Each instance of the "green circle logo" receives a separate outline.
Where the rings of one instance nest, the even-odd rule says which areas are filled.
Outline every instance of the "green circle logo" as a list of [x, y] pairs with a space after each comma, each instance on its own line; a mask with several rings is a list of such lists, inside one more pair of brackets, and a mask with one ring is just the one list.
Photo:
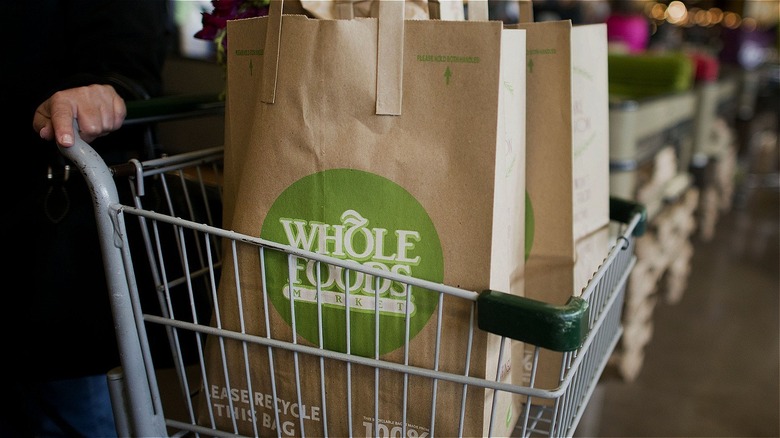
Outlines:
[[[397, 274], [438, 282], [443, 282], [443, 261], [440, 241], [431, 219], [418, 201], [407, 191], [392, 181], [371, 173], [352, 169], [332, 169], [307, 176], [290, 185], [273, 203], [261, 228], [262, 238], [336, 258], [355, 261], [365, 266]], [[390, 280], [273, 251], [266, 251], [265, 264], [268, 295], [274, 307], [288, 324], [292, 324], [294, 311], [296, 332], [310, 342], [330, 350], [346, 352], [349, 338], [349, 353], [372, 357], [377, 349], [382, 354], [395, 350], [405, 343], [407, 312], [409, 316], [409, 340], [427, 324], [438, 302], [438, 294]], [[380, 337], [378, 347], [376, 343], [377, 306]], [[321, 334], [317, 322], [321, 311], [322, 324]], [[349, 336], [347, 336], [347, 314], [349, 314]]]

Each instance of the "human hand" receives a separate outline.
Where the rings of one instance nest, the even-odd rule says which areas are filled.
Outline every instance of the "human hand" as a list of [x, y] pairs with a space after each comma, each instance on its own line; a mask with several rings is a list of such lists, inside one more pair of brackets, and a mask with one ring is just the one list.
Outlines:
[[73, 120], [77, 118], [80, 137], [88, 143], [121, 127], [126, 115], [126, 108], [125, 103], [112, 86], [94, 84], [92, 85], [63, 90], [54, 94], [37, 108], [33, 120], [33, 129], [45, 140], [54, 140], [63, 147], [71, 147], [74, 143]]

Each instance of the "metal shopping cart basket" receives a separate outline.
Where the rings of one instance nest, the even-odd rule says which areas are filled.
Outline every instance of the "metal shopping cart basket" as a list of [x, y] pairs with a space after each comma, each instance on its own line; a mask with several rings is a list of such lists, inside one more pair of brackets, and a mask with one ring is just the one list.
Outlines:
[[[513, 393], [522, 399], [522, 412], [514, 430], [516, 436], [572, 436], [605, 366], [622, 333], [621, 316], [626, 280], [634, 264], [634, 236], [642, 234], [646, 219], [642, 206], [612, 198], [611, 215], [616, 231], [613, 246], [579, 298], [573, 296], [565, 306], [559, 306], [492, 291], [471, 291], [380, 271], [220, 228], [222, 147], [190, 152], [143, 162], [135, 161], [109, 168], [89, 145], [79, 139], [74, 147], [60, 149], [83, 173], [93, 194], [122, 365], [108, 374], [118, 431], [123, 436], [237, 436], [235, 422], [221, 431], [200, 416], [197, 405], [205, 374], [204, 339], [211, 337], [261, 345], [269, 351], [285, 351], [300, 355], [311, 355], [440, 382], [453, 382], [464, 387], [464, 395], [469, 388]], [[472, 309], [471, 325], [474, 331], [485, 331], [532, 345], [535, 358], [544, 348], [562, 352], [559, 384], [556, 388], [536, 388], [532, 377], [529, 385], [506, 384], [496, 379], [458, 374], [328, 350], [293, 341], [284, 341], [221, 328], [209, 321], [221, 270], [235, 267], [223, 265], [223, 248], [229, 251], [237, 245], [251, 245], [262, 251], [284, 253], [354, 270], [469, 302]], [[374, 422], [371, 436], [424, 436], [401, 425], [394, 428]], [[129, 184], [134, 199], [121, 204], [116, 184]], [[463, 407], [452, 414], [452, 422], [461, 422], [465, 413]], [[417, 409], [416, 400], [403, 400], [408, 409]], [[346, 414], [322, 412], [325, 420]], [[378, 382], [364, 391], [376, 391], [382, 383]], [[302, 422], [297, 434], [305, 434]], [[322, 398], [328, 397], [323, 385]]]

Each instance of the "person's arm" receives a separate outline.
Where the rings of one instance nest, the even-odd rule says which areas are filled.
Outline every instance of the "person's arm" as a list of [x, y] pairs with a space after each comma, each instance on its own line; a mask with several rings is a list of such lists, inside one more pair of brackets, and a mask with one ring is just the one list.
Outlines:
[[74, 135], [72, 125], [74, 118], [78, 121], [80, 135], [87, 143], [120, 128], [126, 115], [125, 100], [144, 99], [161, 94], [162, 81], [161, 74], [171, 35], [169, 27], [166, 2], [155, 0], [125, 1], [107, 0], [74, 0], [61, 10], [61, 20], [70, 31], [68, 40], [55, 53], [68, 55], [60, 62], [67, 67], [48, 97], [36, 108], [32, 125], [36, 133], [45, 140], [53, 140], [65, 147], [73, 144]]

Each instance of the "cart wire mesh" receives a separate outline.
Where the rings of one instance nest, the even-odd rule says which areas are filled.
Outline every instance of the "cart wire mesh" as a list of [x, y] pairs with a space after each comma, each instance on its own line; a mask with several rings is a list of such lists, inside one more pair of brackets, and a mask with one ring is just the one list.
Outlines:
[[[406, 394], [411, 381], [423, 379], [431, 381], [434, 393], [429, 409], [435, 414], [437, 388], [453, 384], [462, 386], [462, 404], [450, 418], [462, 434], [467, 413], [465, 400], [469, 391], [509, 392], [520, 400], [521, 412], [512, 436], [572, 436], [602, 372], [621, 335], [621, 317], [626, 280], [634, 264], [634, 236], [644, 220], [642, 212], [633, 210], [620, 221], [613, 246], [579, 298], [587, 305], [586, 332], [580, 346], [562, 354], [559, 385], [554, 388], [536, 388], [534, 378], [543, 346], [533, 346], [530, 384], [524, 386], [500, 381], [502, 370], [487, 371], [487, 377], [469, 374], [470, 357], [464, 357], [465, 371], [461, 373], [409, 364], [407, 350], [402, 361], [383, 360], [377, 352], [368, 356], [336, 351], [299, 341], [293, 319], [292, 338], [284, 340], [248, 330], [243, 319], [238, 330], [223, 327], [217, 292], [222, 270], [229, 269], [238, 274], [235, 263], [224, 264], [224, 255], [235, 262], [238, 247], [253, 246], [261, 261], [271, 254], [310, 261], [318, 272], [328, 265], [372, 279], [377, 287], [382, 280], [438, 293], [438, 319], [451, 299], [470, 301], [469, 333], [479, 332], [480, 303], [488, 298], [484, 292], [471, 291], [375, 269], [221, 228], [222, 212], [222, 168], [223, 148], [219, 147], [108, 168], [90, 146], [78, 140], [77, 145], [60, 150], [77, 165], [87, 179], [94, 198], [122, 363], [108, 375], [119, 435], [144, 436], [211, 436], [260, 435], [263, 421], [251, 396], [245, 409], [231, 396], [216, 400], [210, 390], [205, 349], [209, 336], [223, 349], [218, 362], [225, 376], [228, 395], [239, 391], [230, 384], [228, 359], [224, 352], [225, 342], [238, 342], [244, 349], [243, 379], [249, 384], [248, 393], [253, 395], [249, 353], [263, 347], [268, 353], [269, 374], [276, 389], [275, 355], [292, 355], [299, 410], [301, 406], [301, 369], [296, 365], [305, 357], [315, 357], [320, 363], [321, 420], [326, 430], [330, 418], [352, 417], [352, 392], [347, 392], [345, 412], [329, 412], [324, 368], [327, 360], [345, 364], [347, 379], [360, 368], [369, 367], [375, 374], [373, 388], [360, 388], [374, 393], [374, 421], [363, 421], [364, 429], [350, 426], [349, 435], [384, 436], [436, 436], [436, 422], [419, 429], [406, 428], [406, 420], [395, 426], [379, 422], [379, 394], [385, 372], [403, 375], [403, 413], [419, 408], [419, 400], [409, 400]], [[288, 429], [274, 408], [271, 420], [277, 435], [306, 435], [304, 413], [298, 412], [298, 422]], [[115, 184], [127, 184], [133, 199], [119, 199]], [[487, 435], [493, 435], [493, 425], [505, 420], [491, 410]], [[249, 420], [252, 426], [248, 433], [238, 425], [240, 420]], [[434, 358], [449, 346], [437, 343]], [[526, 340], [506, 341], [501, 333], [501, 346]], [[275, 388], [270, 396], [275, 407], [278, 402]], [[380, 337], [378, 317], [374, 336]], [[215, 421], [221, 415], [228, 423]]]

